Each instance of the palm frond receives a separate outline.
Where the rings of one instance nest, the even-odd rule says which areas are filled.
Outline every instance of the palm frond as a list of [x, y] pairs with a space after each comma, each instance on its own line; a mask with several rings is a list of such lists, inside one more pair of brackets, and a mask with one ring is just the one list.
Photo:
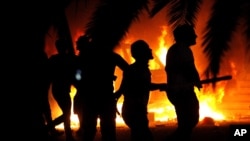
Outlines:
[[54, 26], [57, 31], [58, 38], [63, 38], [69, 40], [71, 43], [68, 49], [70, 50], [68, 51], [72, 54], [76, 54], [74, 52], [73, 42], [70, 29], [66, 14], [63, 8], [61, 11], [62, 12], [59, 12], [55, 18], [55, 21]]
[[153, 7], [149, 14], [151, 18], [153, 17], [160, 11], [169, 4], [172, 0], [152, 0], [153, 3]]
[[219, 0], [214, 3], [214, 4], [212, 8], [212, 12], [211, 17], [209, 20], [205, 29], [206, 30], [203, 38], [204, 38], [202, 45], [203, 45], [205, 54], [207, 55], [209, 60], [209, 64], [206, 70], [207, 78], [210, 74], [212, 77], [216, 77], [219, 73], [220, 68], [220, 64], [225, 53], [227, 51], [231, 48], [228, 44], [228, 43], [231, 39], [232, 34], [235, 30], [237, 25], [238, 20], [240, 11], [240, 6], [238, 2], [236, 1]]
[[126, 34], [132, 22], [138, 19], [138, 15], [143, 9], [147, 8], [148, 0], [118, 0], [120, 1], [114, 0], [103, 0], [94, 12], [89, 22], [86, 26], [86, 34], [91, 37], [93, 42], [99, 44], [107, 49], [112, 49], [119, 44], [119, 42]]
[[192, 25], [195, 25], [195, 21], [197, 20], [196, 16], [197, 14], [200, 10], [200, 5], [202, 4], [202, 0], [188, 0], [188, 4], [187, 8], [186, 19], [185, 17], [186, 21], [185, 23], [188, 23]]
[[202, 0], [153, 0], [154, 4], [152, 5], [154, 5], [151, 11], [150, 16], [152, 17], [159, 12], [163, 8], [168, 6], [169, 9], [168, 10], [166, 15], [168, 20], [167, 23], [174, 28], [178, 25], [186, 23], [193, 25], [195, 25], [196, 17], [196, 16], [199, 11]]
[[200, 8], [201, 2], [203, 1], [199, 0], [185, 0], [181, 1], [182, 0], [178, 1], [174, 1], [171, 5], [170, 9], [167, 15], [169, 20], [168, 21], [169, 24], [174, 28], [178, 25], [182, 24], [187, 23], [191, 25], [195, 25], [196, 17], [197, 14]]
[[[249, 14], [247, 18], [246, 27], [245, 34], [246, 32], [247, 42], [247, 51], [250, 52], [250, 14]], [[250, 13], [250, 11], [248, 12]]]
[[250, 1], [246, 0], [243, 0], [242, 6], [240, 7], [244, 10], [242, 12], [243, 18], [245, 21], [245, 25], [244, 23], [245, 28], [245, 32], [244, 32], [246, 36], [247, 40], [247, 49], [246, 47], [247, 52], [250, 52]]

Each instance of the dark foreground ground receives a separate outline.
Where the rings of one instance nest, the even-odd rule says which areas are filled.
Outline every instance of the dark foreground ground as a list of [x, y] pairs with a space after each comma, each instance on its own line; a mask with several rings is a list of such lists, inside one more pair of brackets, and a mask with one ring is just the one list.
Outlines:
[[[231, 123], [221, 123], [217, 125], [209, 124], [199, 124], [195, 129], [193, 133], [192, 140], [193, 141], [250, 141], [250, 137], [249, 139], [245, 139], [245, 138], [247, 134], [249, 138], [250, 130], [250, 122], [239, 123], [233, 122], [235, 123], [229, 122]], [[166, 141], [166, 136], [170, 134], [175, 130], [176, 126], [177, 125], [174, 124], [170, 125], [157, 125], [151, 126], [151, 130], [155, 138], [155, 141]], [[126, 127], [117, 127], [117, 141], [129, 141], [129, 129]], [[231, 129], [231, 125], [240, 125], [236, 127], [240, 129], [241, 129], [241, 124], [242, 125], [247, 125], [247, 133], [245, 134], [241, 134], [244, 136], [240, 136], [241, 130], [237, 130], [240, 132], [237, 132], [236, 136], [232, 136], [235, 132], [236, 131]], [[95, 141], [101, 141], [100, 136], [101, 138], [101, 135], [98, 127], [98, 130]], [[58, 137], [57, 137], [56, 141], [65, 141], [64, 134]], [[80, 137], [76, 136], [75, 132], [74, 130], [74, 135], [76, 140], [78, 141], [82, 141]]]

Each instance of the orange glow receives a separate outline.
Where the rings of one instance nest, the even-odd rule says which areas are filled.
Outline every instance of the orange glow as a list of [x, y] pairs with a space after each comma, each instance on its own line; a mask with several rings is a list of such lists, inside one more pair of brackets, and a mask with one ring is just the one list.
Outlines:
[[[162, 66], [163, 65], [165, 66], [166, 57], [167, 51], [169, 47], [169, 46], [166, 45], [166, 43], [165, 39], [167, 34], [167, 29], [166, 31], [167, 27], [166, 26], [162, 26], [162, 29], [161, 34], [158, 38], [158, 46], [154, 51], [154, 52], [156, 56], [159, 60]], [[162, 69], [160, 65], [159, 64], [154, 62], [154, 60], [152, 60], [151, 62], [150, 60], [150, 65], [149, 67], [151, 70], [156, 69]]]
[[210, 92], [212, 91], [204, 92], [203, 90], [199, 91], [198, 89], [195, 89], [195, 91], [198, 97], [200, 104], [200, 120], [204, 119], [206, 117], [211, 117], [216, 120], [225, 120], [225, 117], [222, 112], [221, 112], [217, 109], [217, 105], [222, 102], [221, 101], [221, 100], [224, 95], [224, 89], [221, 87], [216, 89], [216, 92]]
[[167, 49], [170, 47], [168, 46], [167, 45], [165, 40], [167, 33], [167, 28], [166, 26], [162, 26], [162, 30], [161, 34], [162, 33], [160, 37], [158, 38], [159, 42], [159, 46], [158, 49], [155, 50], [155, 52], [157, 56], [157, 58], [158, 56], [160, 60], [163, 65], [165, 66], [166, 59]]

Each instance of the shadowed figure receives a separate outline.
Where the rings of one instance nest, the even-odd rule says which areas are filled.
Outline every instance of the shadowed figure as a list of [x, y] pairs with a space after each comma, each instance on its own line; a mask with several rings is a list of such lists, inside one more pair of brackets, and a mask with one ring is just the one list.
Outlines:
[[194, 59], [192, 51], [189, 46], [195, 45], [197, 36], [192, 26], [188, 25], [180, 25], [173, 31], [174, 37], [176, 42], [169, 48], [166, 58], [166, 64], [165, 69], [167, 76], [167, 81], [168, 87], [167, 92], [167, 96], [170, 101], [173, 105], [177, 116], [178, 127], [173, 135], [173, 139], [177, 141], [182, 138], [186, 140], [191, 140], [192, 131], [197, 124], [199, 120], [199, 102], [196, 95], [194, 91], [195, 86], [200, 89], [202, 87], [200, 81], [199, 75], [197, 71], [194, 63]]
[[40, 103], [39, 103], [44, 119], [46, 123], [48, 134], [48, 135], [52, 136], [61, 134], [55, 129], [55, 124], [54, 126], [53, 121], [51, 113], [52, 113], [49, 101], [49, 96], [48, 98], [49, 92], [50, 83], [49, 72], [49, 60], [46, 54], [47, 53], [43, 53], [43, 55], [39, 64], [39, 66], [41, 73], [44, 73], [41, 75], [37, 75], [37, 76], [40, 81], [40, 84], [37, 93], [39, 97]]
[[121, 70], [125, 70], [128, 66], [127, 62], [120, 56], [112, 51], [113, 50], [108, 50], [99, 45], [91, 43], [86, 43], [90, 45], [90, 49], [88, 46], [84, 47], [82, 43], [83, 35], [77, 40], [78, 49], [81, 49], [80, 54], [81, 74], [81, 79], [79, 84], [77, 87], [79, 96], [81, 99], [81, 110], [82, 116], [80, 120], [81, 136], [84, 141], [93, 141], [95, 137], [98, 118], [100, 119], [100, 128], [102, 137], [102, 141], [116, 141], [116, 102], [114, 96], [114, 89], [113, 84], [116, 77], [114, 75], [115, 67], [119, 67]]
[[60, 116], [63, 120], [65, 133], [67, 141], [71, 141], [75, 140], [73, 138], [71, 129], [70, 125], [71, 105], [71, 100], [70, 93], [71, 85], [72, 85], [74, 81], [75, 65], [75, 61], [74, 56], [68, 53], [68, 47], [71, 43], [67, 40], [63, 39], [58, 39], [55, 44], [58, 52], [58, 54], [51, 56], [49, 59], [50, 78], [52, 87], [52, 94], [59, 106], [62, 111], [62, 116]]
[[[48, 58], [46, 54], [46, 53], [41, 51], [37, 56], [39, 56], [39, 58], [36, 63], [37, 70], [39, 70], [35, 75], [33, 83], [37, 83], [36, 87], [33, 92], [33, 93], [36, 98], [37, 99], [33, 99], [37, 105], [39, 107], [35, 108], [37, 109], [33, 108], [40, 113], [42, 118], [41, 120], [43, 123], [42, 130], [40, 131], [39, 132], [45, 136], [42, 137], [41, 135], [41, 139], [45, 141], [49, 140], [49, 134], [53, 132], [52, 128], [47, 128], [48, 125], [52, 123], [51, 109], [50, 108], [48, 96], [48, 92], [50, 84], [49, 80], [48, 71]], [[36, 107], [33, 104], [31, 107], [33, 106]], [[35, 122], [39, 123], [38, 121]]]
[[79, 54], [77, 57], [76, 62], [77, 60], [76, 65], [75, 84], [74, 84], [77, 90], [77, 92], [74, 98], [74, 113], [78, 115], [79, 123], [79, 128], [76, 134], [81, 136], [81, 135], [83, 132], [83, 114], [83, 107], [84, 99], [83, 95], [90, 94], [91, 94], [91, 91], [85, 91], [88, 90], [85, 86], [88, 82], [85, 74], [89, 74], [87, 72], [89, 65], [90, 62], [87, 61], [92, 58], [91, 55], [91, 47], [90, 40], [87, 36], [81, 35], [76, 42], [76, 48], [79, 52]]
[[167, 84], [159, 84], [151, 83], [151, 73], [148, 67], [149, 60], [153, 59], [152, 51], [147, 43], [143, 40], [136, 40], [131, 46], [131, 52], [132, 56], [135, 60], [135, 62], [129, 66], [128, 70], [124, 71], [121, 85], [119, 89], [115, 94], [115, 97], [119, 98], [123, 93], [124, 99], [122, 110], [122, 115], [123, 119], [126, 124], [130, 129], [131, 133], [131, 141], [153, 141], [153, 136], [149, 128], [148, 124], [149, 122], [147, 116], [147, 108], [149, 97], [150, 91], [164, 88]]

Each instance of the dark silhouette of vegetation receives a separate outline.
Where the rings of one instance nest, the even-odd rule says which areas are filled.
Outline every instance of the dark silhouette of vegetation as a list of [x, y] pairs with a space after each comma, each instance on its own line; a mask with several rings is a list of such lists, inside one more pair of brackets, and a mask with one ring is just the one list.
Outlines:
[[100, 4], [98, 5], [86, 27], [86, 35], [93, 39], [91, 40], [96, 43], [101, 43], [101, 46], [105, 47], [107, 49], [113, 49], [126, 34], [129, 29], [130, 25], [136, 20], [138, 20], [138, 17], [142, 10], [146, 8], [147, 9], [148, 0], [118, 0], [120, 1], [114, 0], [101, 0]]
[[211, 75], [214, 77], [219, 73], [220, 67], [220, 63], [221, 63], [225, 53], [229, 50], [231, 49], [229, 43], [232, 39], [232, 34], [236, 31], [238, 26], [240, 25], [244, 27], [245, 32], [243, 33], [244, 35], [247, 39], [246, 51], [250, 50], [249, 41], [250, 26], [249, 21], [250, 23], [250, 9], [249, 11], [250, 6], [250, 2], [247, 0], [236, 0], [232, 1], [220, 0], [216, 0], [212, 8], [212, 12], [211, 17], [206, 25], [203, 43], [204, 51], [208, 57], [209, 59], [209, 64], [207, 70], [207, 75]]
[[185, 24], [186, 23], [191, 25], [195, 25], [196, 17], [200, 9], [200, 5], [202, 4], [202, 0], [189, 0], [185, 1], [167, 0], [153, 0], [153, 3], [154, 5], [151, 11], [150, 12], [150, 17], [154, 17], [162, 8], [167, 7], [168, 7], [167, 13], [166, 16], [168, 20], [168, 24], [174, 28], [179, 25], [181, 24]]

